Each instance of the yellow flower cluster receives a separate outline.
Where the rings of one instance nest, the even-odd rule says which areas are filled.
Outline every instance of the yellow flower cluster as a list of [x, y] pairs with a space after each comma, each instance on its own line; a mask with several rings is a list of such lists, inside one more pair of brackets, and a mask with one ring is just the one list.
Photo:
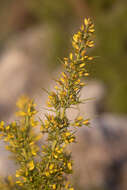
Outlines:
[[36, 104], [34, 104], [33, 100], [31, 100], [27, 97], [26, 96], [22, 96], [17, 102], [16, 106], [17, 104], [17, 107], [21, 110], [17, 112], [16, 115], [19, 116], [23, 117], [26, 116], [32, 116], [36, 114], [37, 112], [35, 109]]
[[35, 120], [34, 116], [36, 112], [35, 107], [35, 103], [34, 105], [33, 100], [31, 100], [27, 97], [23, 96], [18, 100], [17, 105], [20, 109], [17, 113], [19, 114], [16, 114], [22, 118], [17, 122], [13, 122], [7, 125], [2, 121], [1, 120], [0, 127], [0, 135], [8, 145], [6, 146], [7, 150], [11, 151], [14, 154], [16, 161], [20, 166], [20, 167], [16, 172], [16, 177], [20, 179], [16, 181], [17, 184], [21, 186], [22, 185], [23, 187], [24, 182], [29, 181], [28, 177], [30, 172], [34, 170], [35, 167], [34, 162], [34, 158], [37, 154], [39, 150], [39, 148], [37, 144], [38, 139], [39, 141], [40, 135], [35, 134], [35, 133], [32, 128], [38, 125], [38, 121]]
[[83, 127], [81, 126], [87, 125], [88, 127], [90, 119], [86, 119], [84, 120], [82, 116], [78, 116], [80, 117], [77, 117], [72, 125], [78, 127]]
[[64, 73], [63, 71], [59, 80], [56, 80], [57, 84], [55, 87], [56, 91], [57, 92], [53, 92], [49, 93], [49, 99], [47, 103], [48, 107], [53, 107], [58, 110], [62, 107], [64, 108], [68, 108], [72, 105], [74, 105], [80, 103], [79, 98], [79, 94], [81, 90], [85, 84], [81, 79], [85, 76], [86, 78], [89, 74], [86, 68], [86, 64], [89, 64], [93, 59], [93, 57], [88, 56], [87, 53], [87, 48], [91, 48], [94, 46], [94, 42], [91, 38], [92, 35], [94, 31], [94, 25], [90, 19], [89, 18], [84, 20], [84, 24], [83, 24], [78, 32], [73, 36], [72, 45], [74, 50], [72, 54], [71, 52], [68, 58], [64, 58], [64, 63], [65, 69]]
[[[19, 166], [19, 169], [17, 169], [15, 177], [17, 178], [14, 189], [29, 190], [74, 190], [73, 186], [67, 180], [67, 176], [73, 172], [73, 160], [70, 153], [66, 150], [67, 145], [71, 143], [76, 142], [75, 127], [89, 126], [89, 119], [85, 118], [81, 116], [77, 117], [72, 121], [67, 117], [67, 109], [78, 105], [84, 101], [80, 97], [80, 93], [85, 84], [82, 77], [87, 77], [89, 74], [85, 66], [93, 61], [93, 57], [88, 56], [87, 49], [93, 47], [94, 43], [92, 39], [92, 35], [94, 31], [94, 25], [89, 18], [84, 20], [84, 22], [79, 31], [74, 35], [72, 41], [73, 51], [66, 59], [65, 57], [63, 62], [65, 70], [61, 73], [60, 78], [56, 81], [55, 90], [51, 92], [48, 92], [48, 100], [47, 104], [51, 112], [45, 115], [45, 119], [43, 122], [40, 118], [40, 122], [35, 120], [35, 115], [37, 112], [35, 108], [35, 103], [27, 97], [23, 96], [18, 100], [17, 105], [19, 109], [16, 116], [19, 116], [19, 121], [13, 122], [6, 125], [2, 120], [0, 123], [0, 136], [7, 144], [6, 148], [14, 155], [16, 162]], [[40, 150], [37, 144], [38, 140], [42, 137], [43, 134], [45, 140], [41, 149]], [[41, 132], [41, 136], [36, 134], [33, 129], [39, 125]], [[73, 129], [69, 127], [74, 127]]]
[[[65, 147], [69, 144], [75, 141], [75, 134], [74, 130], [70, 130], [70, 126], [80, 127], [85, 125], [89, 126], [89, 119], [85, 119], [81, 116], [75, 118], [74, 122], [71, 122], [67, 117], [66, 113], [67, 109], [76, 105], [83, 102], [80, 98], [80, 94], [81, 90], [85, 85], [83, 81], [83, 77], [87, 77], [89, 74], [85, 66], [90, 63], [94, 58], [87, 55], [87, 49], [93, 47], [94, 43], [91, 37], [94, 31], [94, 25], [89, 18], [84, 20], [84, 22], [79, 31], [74, 35], [72, 40], [72, 44], [74, 51], [70, 54], [68, 58], [64, 58], [64, 64], [65, 70], [61, 74], [60, 79], [56, 80], [55, 91], [48, 92], [48, 97], [47, 106], [52, 108], [53, 114], [46, 115], [46, 119], [43, 123], [42, 121], [41, 130], [43, 133], [47, 133], [47, 137], [48, 145], [44, 145], [42, 149], [44, 155], [43, 159], [47, 161], [48, 166], [45, 171], [46, 178], [46, 183], [50, 183], [52, 178], [53, 185], [52, 183], [52, 189], [68, 189], [73, 190], [73, 187], [70, 185], [67, 186], [65, 181], [64, 175], [72, 173], [72, 164], [71, 155], [67, 153]], [[62, 183], [60, 182], [62, 178]], [[55, 175], [55, 180], [54, 178]]]

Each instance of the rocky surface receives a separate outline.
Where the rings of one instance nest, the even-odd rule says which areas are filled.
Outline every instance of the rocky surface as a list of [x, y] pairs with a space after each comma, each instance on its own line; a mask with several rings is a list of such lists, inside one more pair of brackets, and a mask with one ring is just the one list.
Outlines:
[[110, 190], [126, 190], [127, 186], [126, 178], [127, 174], [127, 169], [126, 171], [127, 163], [127, 149], [126, 145], [127, 141], [127, 117], [122, 117], [108, 113], [104, 113], [104, 114], [96, 119], [92, 120], [91, 125], [94, 127], [81, 129], [78, 134], [78, 143], [72, 146], [73, 155], [75, 159], [75, 176], [79, 175], [78, 182], [82, 188], [85, 187], [89, 189], [93, 187], [99, 189], [104, 188]]
[[49, 77], [48, 77], [50, 73], [47, 70], [47, 66], [48, 56], [46, 52], [46, 49], [51, 47], [49, 46], [47, 42], [47, 38], [51, 39], [48, 30], [46, 31], [40, 27], [39, 29], [34, 29], [29, 31], [29, 30], [23, 34], [16, 37], [7, 44], [4, 51], [0, 58], [0, 90], [1, 88], [0, 95], [0, 120], [5, 119], [11, 118], [11, 114], [15, 109], [15, 103], [19, 96], [23, 94], [28, 94], [28, 95], [33, 97], [34, 95], [37, 91], [39, 89], [45, 84]]

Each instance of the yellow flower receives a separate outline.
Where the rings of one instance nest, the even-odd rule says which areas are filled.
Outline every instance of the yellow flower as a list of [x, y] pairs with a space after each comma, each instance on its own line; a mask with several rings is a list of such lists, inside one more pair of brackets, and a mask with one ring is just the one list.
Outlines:
[[85, 120], [83, 122], [84, 126], [85, 125], [89, 124], [89, 119]]
[[47, 171], [46, 170], [45, 174], [47, 177], [51, 174]]
[[79, 119], [79, 121], [83, 119], [82, 115], [81, 117], [80, 115], [77, 119], [78, 121]]
[[50, 164], [49, 168], [51, 171], [54, 167], [54, 164]]
[[[78, 35], [76, 34], [74, 34], [73, 39], [75, 42], [78, 42]], [[83, 26], [83, 25], [82, 24], [82, 26]]]
[[54, 158], [56, 158], [57, 160], [58, 156], [59, 155], [54, 154]]
[[18, 108], [19, 107], [21, 109], [23, 109], [26, 104], [28, 103], [29, 99], [29, 98], [25, 96], [21, 96], [23, 97], [20, 97], [16, 104]]
[[80, 68], [84, 67], [85, 65], [85, 63], [81, 63], [83, 64], [80, 64]]
[[53, 184], [52, 187], [54, 189], [56, 189], [56, 184]]
[[57, 86], [53, 87], [57, 90], [60, 88]]
[[71, 135], [71, 133], [70, 132], [66, 132], [65, 135], [67, 137]]
[[94, 45], [94, 41], [87, 41], [87, 44], [85, 44], [89, 47], [93, 47]]
[[88, 57], [88, 60], [93, 60], [93, 57]]
[[33, 147], [32, 148], [31, 152], [32, 154], [32, 155], [36, 156], [37, 154], [38, 148], [36, 147], [37, 148]]
[[28, 164], [28, 167], [31, 172], [34, 168], [34, 166], [35, 168], [34, 163], [32, 159]]
[[96, 29], [89, 29], [89, 32], [93, 33], [95, 30]]
[[17, 178], [20, 177], [20, 170], [17, 170], [16, 172], [16, 176]]
[[23, 116], [23, 117], [27, 115], [24, 111], [20, 111], [15, 114], [18, 116]]
[[62, 73], [63, 77], [66, 78], [68, 77], [66, 75], [63, 71]]
[[70, 54], [70, 60], [74, 59], [73, 58], [73, 54], [71, 52]]
[[89, 76], [89, 73], [85, 73], [84, 76]]
[[61, 77], [60, 80], [64, 83], [65, 83], [65, 79]]
[[80, 123], [78, 122], [75, 123], [76, 126], [80, 126]]
[[86, 17], [84, 20], [85, 25], [88, 25], [88, 19]]
[[69, 170], [72, 170], [72, 166], [71, 162], [67, 162], [69, 163], [67, 165]]
[[74, 138], [73, 137], [69, 139], [70, 144], [71, 143], [74, 142]]
[[86, 54], [86, 50], [83, 50], [81, 53], [82, 57], [83, 56]]
[[1, 121], [0, 124], [0, 126], [4, 126], [4, 121]]
[[21, 186], [23, 186], [23, 183], [20, 181], [16, 181], [17, 184]]
[[82, 32], [84, 29], [84, 25], [80, 25], [82, 26], [80, 28]]
[[47, 106], [49, 107], [53, 107], [50, 101], [47, 101]]
[[9, 130], [10, 128], [9, 124], [7, 127], [6, 125], [6, 130]]

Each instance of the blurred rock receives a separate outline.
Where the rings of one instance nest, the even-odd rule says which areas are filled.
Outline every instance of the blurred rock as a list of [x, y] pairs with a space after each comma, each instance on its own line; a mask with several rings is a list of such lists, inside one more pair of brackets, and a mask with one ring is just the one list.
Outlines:
[[15, 105], [17, 98], [23, 94], [26, 94], [33, 97], [33, 96], [37, 91], [37, 90], [41, 88], [46, 81], [45, 81], [48, 76], [47, 67], [46, 65], [48, 57], [47, 53], [47, 48], [51, 46], [47, 44], [47, 38], [49, 39], [50, 38], [50, 34], [48, 29], [45, 30], [40, 27], [40, 28], [29, 30], [17, 36], [11, 41], [7, 44], [2, 56], [1, 55], [0, 62], [0, 87], [1, 91], [0, 96], [0, 120], [6, 119], [10, 118], [12, 113], [15, 109]]
[[127, 190], [127, 183], [126, 179], [127, 173], [127, 145], [126, 147], [127, 141], [127, 117], [123, 117], [116, 115], [104, 113], [96, 119], [93, 119], [91, 123], [91, 128], [85, 128], [80, 130], [78, 134], [78, 143], [72, 146], [72, 149], [75, 162], [75, 178], [81, 189], [91, 190], [93, 188], [111, 190]]

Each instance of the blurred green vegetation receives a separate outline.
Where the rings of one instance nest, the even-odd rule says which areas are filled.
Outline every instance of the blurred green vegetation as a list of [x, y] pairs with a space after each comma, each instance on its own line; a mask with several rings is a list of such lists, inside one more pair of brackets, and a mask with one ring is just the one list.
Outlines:
[[114, 112], [123, 113], [127, 113], [127, 103], [126, 99], [127, 95], [127, 26], [126, 22], [127, 14], [127, 0], [77, 0], [61, 0], [63, 1], [55, 0], [54, 1], [48, 0], [24, 0], [20, 1], [14, 0], [5, 0], [1, 2], [0, 11], [0, 23], [1, 27], [0, 34], [0, 49], [2, 50], [4, 45], [9, 38], [13, 35], [17, 33], [25, 30], [30, 27], [36, 26], [40, 24], [46, 24], [50, 25], [53, 29], [53, 37], [54, 48], [53, 53], [51, 57], [51, 68], [55, 69], [58, 63], [57, 56], [61, 58], [67, 54], [67, 50], [70, 46], [70, 38], [72, 31], [76, 30], [85, 16], [91, 16], [94, 20], [96, 28], [96, 46], [92, 54], [97, 55], [96, 63], [93, 67], [92, 71], [92, 75], [93, 79], [99, 79], [104, 82], [107, 88], [108, 93], [105, 102], [105, 110]]

